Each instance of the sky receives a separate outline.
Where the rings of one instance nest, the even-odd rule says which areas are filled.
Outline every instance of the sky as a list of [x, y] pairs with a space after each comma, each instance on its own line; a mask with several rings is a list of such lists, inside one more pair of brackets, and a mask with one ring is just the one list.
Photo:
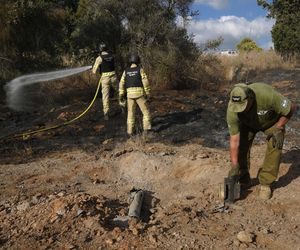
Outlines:
[[256, 0], [195, 0], [190, 10], [199, 11], [199, 15], [192, 18], [188, 23], [187, 27], [189, 34], [193, 34], [195, 42], [200, 45], [211, 39], [215, 39], [221, 36], [223, 37], [224, 41], [220, 48], [221, 49], [235, 49], [236, 44], [244, 38], [249, 37], [255, 41], [259, 46], [265, 49], [268, 49], [273, 46], [271, 35], [271, 30], [275, 21], [272, 19], [266, 19], [267, 11], [260, 6], [258, 6]]

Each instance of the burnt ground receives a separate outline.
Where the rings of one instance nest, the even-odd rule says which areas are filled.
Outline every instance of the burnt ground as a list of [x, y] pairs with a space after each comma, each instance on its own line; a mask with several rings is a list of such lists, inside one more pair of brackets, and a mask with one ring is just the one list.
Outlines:
[[[260, 201], [257, 196], [258, 182], [256, 178], [257, 171], [262, 163], [265, 149], [265, 137], [260, 133], [255, 140], [251, 155], [251, 174], [253, 186], [243, 191], [241, 199], [228, 207], [223, 207], [218, 195], [218, 188], [229, 170], [228, 137], [225, 115], [229, 86], [224, 86], [218, 91], [210, 91], [206, 89], [178, 91], [164, 91], [154, 92], [150, 105], [153, 117], [153, 131], [148, 142], [144, 141], [139, 134], [130, 139], [126, 139], [126, 117], [114, 101], [110, 120], [105, 123], [101, 110], [101, 102], [99, 98], [91, 111], [79, 121], [68, 126], [35, 135], [25, 140], [17, 139], [0, 142], [0, 248], [5, 249], [166, 249], [291, 249], [300, 249], [300, 164], [299, 144], [300, 140], [300, 114], [299, 109], [288, 124], [279, 176], [274, 186], [274, 196], [268, 201]], [[35, 129], [62, 122], [75, 116], [89, 104], [87, 100], [77, 99], [71, 104], [41, 111], [23, 113], [11, 111], [1, 105], [0, 126], [1, 136], [22, 130]], [[300, 90], [299, 71], [269, 71], [252, 80], [268, 82], [299, 105], [299, 94]], [[145, 194], [140, 221], [130, 220], [128, 224], [119, 222], [114, 219], [128, 214], [129, 192], [133, 187], [143, 189]], [[137, 134], [141, 129], [141, 116], [137, 123]], [[236, 236], [242, 232], [246, 235], [241, 238]]]

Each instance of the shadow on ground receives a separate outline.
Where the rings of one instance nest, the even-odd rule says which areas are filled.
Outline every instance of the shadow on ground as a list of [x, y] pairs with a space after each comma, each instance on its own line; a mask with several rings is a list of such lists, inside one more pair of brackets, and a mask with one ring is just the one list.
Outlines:
[[275, 185], [275, 188], [280, 188], [285, 187], [290, 184], [293, 180], [297, 179], [300, 175], [300, 150], [298, 149], [294, 150], [292, 150], [287, 152], [283, 154], [281, 163], [282, 162], [285, 163], [291, 163], [291, 164], [287, 173], [279, 178]]

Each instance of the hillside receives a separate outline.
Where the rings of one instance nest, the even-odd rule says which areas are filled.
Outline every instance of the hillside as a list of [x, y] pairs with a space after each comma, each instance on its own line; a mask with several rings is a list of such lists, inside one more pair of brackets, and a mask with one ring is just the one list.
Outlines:
[[[288, 125], [279, 177], [275, 184], [274, 197], [265, 203], [257, 198], [258, 181], [255, 176], [263, 159], [265, 148], [265, 136], [261, 134], [255, 139], [251, 157], [252, 161], [251, 174], [254, 185], [242, 194], [242, 198], [231, 206], [223, 206], [218, 196], [218, 188], [229, 169], [228, 134], [225, 116], [229, 86], [225, 85], [214, 91], [208, 89], [173, 91], [155, 91], [150, 106], [153, 116], [153, 132], [149, 142], [145, 143], [139, 136], [126, 140], [126, 118], [114, 100], [113, 117], [108, 121], [103, 120], [100, 98], [88, 114], [76, 123], [54, 130], [36, 135], [24, 141], [18, 139], [0, 143], [0, 249], [9, 249], [198, 249], [300, 249], [300, 177], [300, 114], [299, 109]], [[80, 101], [80, 94], [71, 93], [78, 99], [66, 106], [52, 109], [44, 113], [40, 111], [27, 113], [14, 112], [1, 105], [0, 130], [5, 134], [27, 129], [37, 128], [70, 118], [81, 112], [88, 103], [86, 97]], [[273, 70], [254, 75], [252, 80], [269, 83], [296, 103], [300, 105], [300, 70]], [[115, 219], [127, 215], [129, 203], [129, 192], [133, 187], [143, 189], [145, 193], [141, 221], [132, 220], [127, 223]], [[243, 230], [250, 239], [237, 240], [237, 234]]]

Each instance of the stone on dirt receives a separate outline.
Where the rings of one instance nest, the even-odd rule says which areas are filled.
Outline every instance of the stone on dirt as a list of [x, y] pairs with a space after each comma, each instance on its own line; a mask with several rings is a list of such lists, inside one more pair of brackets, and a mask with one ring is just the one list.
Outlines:
[[253, 242], [254, 238], [254, 234], [250, 232], [245, 231], [241, 231], [237, 234], [237, 238], [240, 242], [249, 243]]
[[25, 201], [21, 202], [21, 203], [16, 206], [18, 207], [16, 207], [18, 211], [23, 211], [27, 210], [30, 206], [30, 203], [28, 201]]

